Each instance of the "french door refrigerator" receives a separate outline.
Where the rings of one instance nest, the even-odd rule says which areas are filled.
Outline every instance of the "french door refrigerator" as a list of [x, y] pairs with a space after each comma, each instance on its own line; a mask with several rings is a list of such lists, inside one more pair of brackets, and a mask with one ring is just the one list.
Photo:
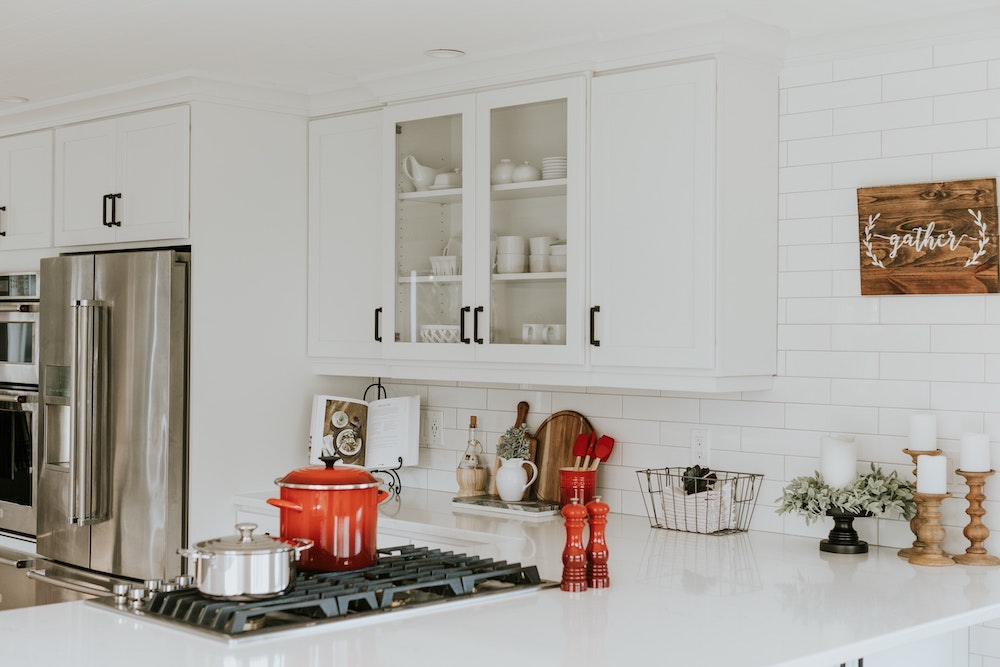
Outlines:
[[182, 573], [182, 561], [175, 551], [186, 544], [188, 407], [188, 309], [190, 254], [172, 249], [68, 255], [42, 260], [40, 279], [40, 373], [42, 460], [39, 481], [37, 554], [57, 562], [113, 576], [144, 580], [168, 579]]

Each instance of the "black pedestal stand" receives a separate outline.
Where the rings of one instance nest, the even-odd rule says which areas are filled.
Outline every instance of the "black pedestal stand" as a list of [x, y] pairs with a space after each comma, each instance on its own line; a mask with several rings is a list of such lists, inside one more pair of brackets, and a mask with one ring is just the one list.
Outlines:
[[869, 552], [868, 543], [858, 539], [858, 535], [853, 526], [854, 518], [860, 516], [870, 516], [870, 513], [854, 514], [835, 509], [827, 510], [827, 515], [832, 517], [834, 521], [834, 526], [828, 537], [820, 542], [819, 549], [824, 552], [840, 554], [861, 554]]

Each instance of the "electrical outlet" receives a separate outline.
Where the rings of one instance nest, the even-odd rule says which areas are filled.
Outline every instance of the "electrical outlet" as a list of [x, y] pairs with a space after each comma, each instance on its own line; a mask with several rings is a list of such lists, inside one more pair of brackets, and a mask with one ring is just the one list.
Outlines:
[[709, 467], [709, 432], [702, 430], [691, 430], [691, 465], [698, 465], [704, 467]]
[[420, 444], [433, 447], [440, 447], [443, 443], [443, 412], [435, 410], [421, 410], [420, 433]]

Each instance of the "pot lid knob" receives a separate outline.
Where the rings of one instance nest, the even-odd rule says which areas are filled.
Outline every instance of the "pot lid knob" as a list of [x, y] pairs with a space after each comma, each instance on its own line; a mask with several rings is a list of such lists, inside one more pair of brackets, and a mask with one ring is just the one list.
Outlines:
[[341, 460], [341, 457], [336, 455], [327, 455], [319, 457], [324, 464], [327, 469], [332, 469], [337, 461]]
[[239, 534], [239, 541], [243, 543], [252, 542], [253, 540], [253, 531], [257, 529], [258, 525], [256, 523], [249, 522], [245, 523], [240, 523], [235, 526]]

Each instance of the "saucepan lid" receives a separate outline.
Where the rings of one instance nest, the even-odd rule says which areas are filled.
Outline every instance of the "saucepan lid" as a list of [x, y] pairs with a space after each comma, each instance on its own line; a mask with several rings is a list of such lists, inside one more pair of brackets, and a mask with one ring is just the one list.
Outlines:
[[338, 490], [376, 488], [382, 483], [365, 468], [361, 466], [347, 464], [335, 465], [339, 457], [321, 457], [325, 465], [321, 466], [309, 466], [296, 469], [274, 481], [280, 487], [319, 490], [333, 489]]

